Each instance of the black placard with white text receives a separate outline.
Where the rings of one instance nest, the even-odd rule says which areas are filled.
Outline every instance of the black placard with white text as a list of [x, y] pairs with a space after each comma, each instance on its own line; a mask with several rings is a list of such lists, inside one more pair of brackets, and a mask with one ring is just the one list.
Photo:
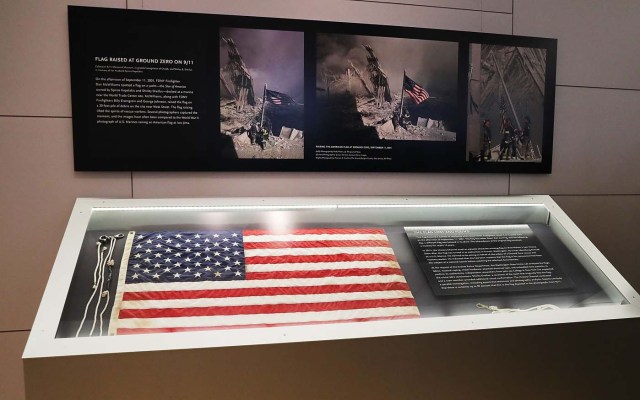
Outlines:
[[568, 289], [573, 287], [573, 282], [564, 272], [562, 268], [542, 244], [530, 226], [526, 225], [492, 225], [490, 226], [458, 226], [404, 227], [410, 243], [431, 287], [436, 295], [454, 295]]

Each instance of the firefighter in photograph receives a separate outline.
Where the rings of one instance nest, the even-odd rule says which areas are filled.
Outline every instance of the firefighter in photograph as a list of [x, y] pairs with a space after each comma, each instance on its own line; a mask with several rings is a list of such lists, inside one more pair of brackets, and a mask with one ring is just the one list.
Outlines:
[[263, 150], [264, 150], [268, 141], [269, 137], [269, 131], [264, 127], [260, 127], [258, 134], [257, 133], [256, 141], [261, 148]]
[[513, 155], [514, 157], [514, 150], [515, 146], [514, 139], [515, 141], [514, 133], [515, 135], [514, 129], [509, 118], [505, 118], [503, 122], [503, 126], [502, 133], [503, 133], [502, 140], [500, 146], [500, 151], [499, 160], [510, 160]]
[[250, 139], [251, 145], [256, 144], [259, 133], [258, 124], [254, 122], [252, 122], [248, 130], [248, 135]]

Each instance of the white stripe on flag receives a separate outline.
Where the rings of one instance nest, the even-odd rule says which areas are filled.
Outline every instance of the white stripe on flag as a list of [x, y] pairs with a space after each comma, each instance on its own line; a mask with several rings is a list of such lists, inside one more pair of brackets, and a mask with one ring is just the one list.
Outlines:
[[337, 241], [341, 240], [345, 241], [366, 240], [376, 240], [389, 241], [385, 234], [298, 234], [300, 235], [292, 234], [284, 234], [282, 235], [247, 235], [242, 238], [245, 243], [264, 242], [278, 242], [282, 241], [286, 242], [293, 241], [297, 242], [300, 241], [317, 241], [328, 240]]
[[400, 268], [398, 263], [393, 261], [347, 261], [343, 262], [328, 262], [306, 263], [293, 263], [271, 264], [254, 264], [247, 266], [247, 273], [256, 272], [294, 271], [334, 270], [347, 269], [365, 269], [388, 268]]
[[302, 278], [280, 279], [250, 280], [225, 281], [189, 282], [147, 283], [125, 284], [124, 288], [126, 292], [164, 291], [185, 290], [205, 290], [273, 287], [318, 286], [331, 285], [360, 284], [387, 283], [397, 282], [407, 283], [403, 275], [371, 275], [369, 276], [329, 277], [317, 278]]
[[245, 249], [245, 257], [266, 256], [295, 255], [323, 255], [346, 254], [394, 254], [392, 249], [389, 247], [320, 247], [316, 248], [285, 248], [263, 249]]
[[317, 312], [295, 313], [265, 314], [233, 315], [194, 317], [156, 318], [141, 319], [133, 318], [119, 319], [118, 328], [171, 328], [194, 327], [232, 326], [241, 325], [268, 324], [298, 323], [330, 321], [349, 319], [359, 319], [389, 317], [396, 317], [400, 315], [417, 316], [419, 312], [415, 306], [396, 307], [329, 311]]
[[258, 305], [265, 304], [289, 304], [318, 303], [340, 301], [365, 300], [371, 300], [401, 298], [412, 298], [411, 291], [390, 290], [385, 291], [342, 293], [315, 294], [301, 295], [286, 295], [256, 296], [221, 298], [180, 299], [158, 300], [142, 300], [124, 301], [122, 309], [149, 309], [207, 307], [228, 306]]

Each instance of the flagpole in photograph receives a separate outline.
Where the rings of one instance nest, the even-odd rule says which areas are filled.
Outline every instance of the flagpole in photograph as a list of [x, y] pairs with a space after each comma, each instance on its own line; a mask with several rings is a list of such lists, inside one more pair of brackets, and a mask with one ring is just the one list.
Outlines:
[[401, 96], [401, 100], [399, 114], [399, 120], [398, 118], [399, 123], [399, 125], [402, 120], [403, 114], [403, 110], [404, 90], [404, 86], [406, 74], [406, 70], [403, 70], [403, 76], [401, 86], [402, 88], [400, 98]]
[[510, 95], [503, 77], [503, 73], [498, 63], [494, 53], [492, 52], [490, 53], [499, 76], [501, 82], [508, 100], [510, 107], [519, 130], [522, 130], [517, 114]]
[[261, 116], [260, 129], [262, 129], [264, 117], [265, 104], [266, 98], [267, 83], [265, 83], [264, 88], [263, 96], [263, 100]]

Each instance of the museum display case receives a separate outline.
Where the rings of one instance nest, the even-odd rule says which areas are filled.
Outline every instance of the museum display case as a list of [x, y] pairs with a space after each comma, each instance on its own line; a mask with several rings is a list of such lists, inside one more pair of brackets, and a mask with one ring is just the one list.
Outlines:
[[519, 326], [632, 317], [640, 315], [637, 293], [548, 196], [512, 196], [508, 197], [386, 197], [170, 199], [77, 199], [23, 357], [30, 358], [342, 339]]
[[[337, 379], [353, 364], [366, 375], [385, 365], [411, 375], [420, 361], [394, 352], [395, 347], [426, 351], [435, 332], [460, 342], [457, 332], [566, 323], [640, 317], [638, 294], [574, 224], [549, 196], [509, 196], [505, 197], [373, 197], [154, 199], [78, 199], [74, 208], [23, 355], [27, 398], [115, 398], [125, 386], [144, 399], [192, 394], [192, 398], [211, 398], [212, 390], [221, 397], [253, 398], [267, 389], [281, 394], [311, 378], [317, 383]], [[239, 369], [256, 371], [263, 379], [240, 392], [232, 381]], [[154, 384], [140, 387], [140, 376], [154, 375]], [[315, 366], [308, 357], [325, 359], [331, 368]], [[193, 384], [197, 381], [216, 380], [215, 386]], [[366, 353], [367, 365], [362, 364], [362, 352]]]

